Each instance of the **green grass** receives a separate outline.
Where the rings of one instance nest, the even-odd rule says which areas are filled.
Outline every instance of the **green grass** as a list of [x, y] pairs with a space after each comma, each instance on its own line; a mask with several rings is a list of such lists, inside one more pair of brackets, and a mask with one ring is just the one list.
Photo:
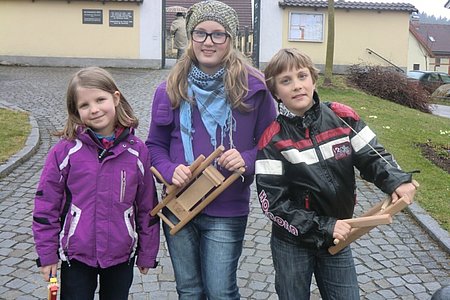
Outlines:
[[31, 130], [28, 114], [24, 112], [14, 111], [1, 108], [0, 109], [0, 163], [6, 162], [9, 157], [21, 150], [24, 146], [29, 134]]
[[375, 97], [345, 86], [343, 78], [337, 76], [333, 80], [336, 87], [326, 88], [321, 86], [321, 81], [318, 82], [318, 90], [322, 101], [336, 101], [353, 107], [377, 135], [379, 140], [394, 156], [404, 171], [409, 171], [419, 169], [421, 173], [412, 175], [421, 184], [415, 199], [444, 229], [450, 232], [450, 174], [439, 168], [423, 157], [420, 149], [415, 145], [430, 142], [435, 145], [448, 146], [450, 142], [450, 119], [424, 113]]

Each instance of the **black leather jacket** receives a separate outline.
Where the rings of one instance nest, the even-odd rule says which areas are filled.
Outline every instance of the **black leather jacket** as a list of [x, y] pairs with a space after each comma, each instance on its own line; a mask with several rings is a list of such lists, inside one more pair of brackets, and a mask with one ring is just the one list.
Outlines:
[[282, 114], [267, 128], [259, 143], [256, 165], [256, 180], [259, 201], [265, 214], [273, 221], [272, 233], [283, 240], [313, 249], [329, 247], [333, 245], [333, 230], [337, 219], [352, 218], [356, 199], [355, 167], [359, 170], [362, 178], [373, 183], [385, 193], [390, 194], [402, 183], [411, 182], [411, 175], [400, 170], [392, 157], [377, 140], [376, 136], [352, 108], [339, 103], [320, 103], [318, 95], [314, 93], [315, 105], [301, 117], [288, 117]]

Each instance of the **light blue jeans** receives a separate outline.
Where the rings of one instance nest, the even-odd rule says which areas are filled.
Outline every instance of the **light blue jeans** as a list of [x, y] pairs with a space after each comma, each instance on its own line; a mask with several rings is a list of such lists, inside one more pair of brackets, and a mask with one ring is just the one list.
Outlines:
[[[247, 216], [226, 218], [208, 216], [203, 214], [199, 214], [179, 231], [174, 235], [169, 234], [170, 229], [164, 222], [163, 227], [175, 275], [177, 292], [180, 300], [188, 300], [205, 299], [214, 300], [224, 299], [231, 300], [240, 298], [236, 275], [239, 258], [242, 252], [243, 242], [247, 220]], [[164, 213], [173, 221], [174, 217], [166, 210]]]
[[280, 300], [305, 300], [310, 299], [310, 290], [312, 275], [314, 274], [322, 299], [327, 300], [331, 299], [340, 300], [360, 300], [356, 271], [350, 247], [348, 246], [335, 255], [331, 255], [326, 249], [314, 250], [303, 248], [293, 244], [284, 241], [272, 236], [271, 239], [271, 247], [275, 271], [275, 288]]

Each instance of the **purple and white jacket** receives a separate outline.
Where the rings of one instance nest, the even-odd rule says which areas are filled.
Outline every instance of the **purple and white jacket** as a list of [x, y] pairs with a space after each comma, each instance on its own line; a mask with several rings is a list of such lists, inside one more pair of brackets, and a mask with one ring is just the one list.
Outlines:
[[127, 261], [137, 254], [136, 264], [141, 267], [155, 267], [160, 240], [159, 218], [150, 217], [149, 212], [158, 203], [153, 176], [150, 171], [150, 158], [147, 148], [143, 142], [127, 129], [116, 140], [115, 144], [105, 151], [100, 142], [91, 136], [88, 131], [80, 128], [76, 140], [61, 139], [49, 152], [44, 166], [36, 193], [32, 227], [40, 265], [44, 266], [57, 263], [60, 259], [66, 261], [74, 259], [93, 267], [107, 268]]

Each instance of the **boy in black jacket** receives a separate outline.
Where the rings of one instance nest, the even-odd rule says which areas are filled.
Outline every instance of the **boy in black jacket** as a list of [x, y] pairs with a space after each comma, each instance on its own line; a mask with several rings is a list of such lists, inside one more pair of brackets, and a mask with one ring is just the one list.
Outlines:
[[272, 254], [276, 273], [275, 284], [279, 299], [309, 299], [311, 280], [313, 272], [323, 299], [360, 299], [357, 278], [350, 246], [332, 256], [327, 250], [335, 239], [344, 241], [348, 236], [352, 227], [341, 220], [352, 218], [356, 199], [355, 167], [359, 170], [362, 178], [373, 183], [384, 192], [391, 195], [392, 203], [403, 197], [411, 202], [416, 191], [411, 175], [400, 170], [394, 159], [377, 140], [375, 133], [370, 129], [352, 108], [339, 103], [321, 103], [315, 89], [318, 73], [310, 58], [296, 49], [281, 49], [271, 60], [264, 71], [268, 88], [279, 103], [279, 116], [266, 130], [260, 141], [256, 164], [256, 180], [259, 200], [265, 214], [273, 221], [271, 243]]

